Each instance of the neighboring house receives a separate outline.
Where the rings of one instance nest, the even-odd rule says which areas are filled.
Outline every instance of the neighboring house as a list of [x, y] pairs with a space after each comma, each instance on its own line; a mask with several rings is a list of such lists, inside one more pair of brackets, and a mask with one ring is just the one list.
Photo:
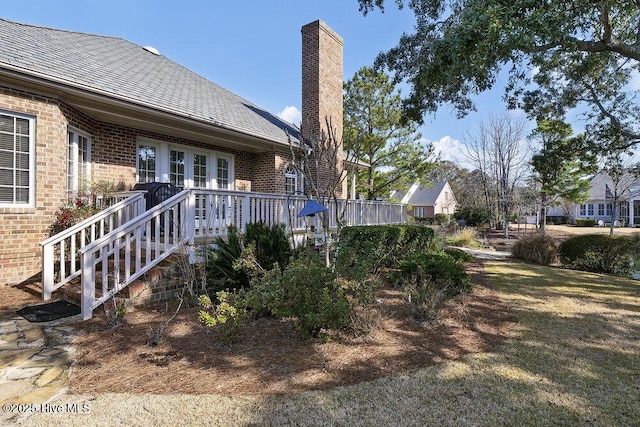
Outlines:
[[[123, 184], [128, 190], [136, 184], [156, 181], [172, 183], [184, 189], [231, 190], [285, 194], [303, 189], [303, 182], [291, 160], [288, 135], [294, 144], [321, 134], [326, 117], [330, 117], [337, 134], [341, 139], [343, 114], [342, 105], [342, 39], [320, 20], [302, 27], [302, 116], [305, 124], [304, 135], [293, 125], [172, 61], [151, 47], [142, 47], [123, 39], [41, 27], [0, 19], [0, 285], [18, 283], [40, 275], [43, 256], [40, 243], [45, 239], [54, 214], [64, 201], [92, 183], [106, 181]], [[259, 209], [270, 209], [265, 202]], [[229, 209], [229, 201], [221, 209]]]
[[422, 186], [418, 183], [414, 183], [401, 200], [401, 203], [408, 204], [409, 208], [408, 214], [416, 218], [433, 218], [437, 214], [453, 214], [457, 206], [457, 202], [448, 181], [434, 183], [431, 188]]
[[613, 204], [616, 192], [618, 196], [618, 217], [621, 225], [633, 227], [640, 224], [640, 179], [628, 174], [624, 175], [616, 187], [613, 182], [610, 176], [604, 173], [600, 173], [591, 178], [591, 188], [589, 191], [589, 198], [584, 204], [576, 205], [573, 210], [573, 220], [578, 219], [593, 219], [607, 223], [611, 222], [613, 211]]

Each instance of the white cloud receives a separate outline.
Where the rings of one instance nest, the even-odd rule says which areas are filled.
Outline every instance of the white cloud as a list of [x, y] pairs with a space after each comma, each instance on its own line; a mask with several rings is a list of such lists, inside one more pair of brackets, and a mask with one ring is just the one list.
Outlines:
[[286, 106], [283, 111], [279, 112], [278, 115], [280, 118], [298, 126], [300, 125], [301, 121], [301, 111], [297, 107], [293, 106]]
[[458, 165], [463, 168], [470, 169], [474, 169], [473, 165], [469, 160], [467, 156], [467, 147], [460, 141], [449, 136], [445, 136], [436, 141], [431, 141], [425, 140], [425, 143], [430, 143], [433, 145], [435, 154], [440, 156], [440, 160], [448, 160]]

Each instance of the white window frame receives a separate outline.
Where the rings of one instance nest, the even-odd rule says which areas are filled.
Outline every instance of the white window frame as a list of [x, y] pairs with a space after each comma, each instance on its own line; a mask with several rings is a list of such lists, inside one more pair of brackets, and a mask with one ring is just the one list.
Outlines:
[[[186, 145], [172, 144], [165, 142], [139, 137], [136, 146], [136, 182], [140, 183], [138, 153], [141, 146], [145, 146], [154, 147], [156, 151], [155, 176], [155, 181], [160, 182], [171, 182], [170, 177], [170, 150], [185, 152], [184, 184], [184, 188], [218, 188], [218, 159], [222, 158], [228, 161], [229, 165], [228, 189], [232, 190], [235, 186], [235, 156], [231, 154], [214, 151]], [[195, 187], [194, 172], [194, 160], [196, 154], [206, 156], [207, 164], [206, 187]]]
[[[297, 171], [294, 166], [290, 165], [285, 169], [284, 175], [285, 179], [285, 191], [287, 194], [291, 194], [298, 190], [298, 175]], [[289, 189], [288, 182], [289, 179], [293, 179], [293, 189], [291, 190]]]
[[[28, 135], [29, 141], [28, 145], [29, 149], [29, 158], [28, 162], [29, 168], [28, 177], [29, 181], [28, 196], [28, 202], [16, 202], [15, 197], [15, 180], [13, 184], [14, 192], [14, 200], [11, 202], [0, 202], [0, 208], [5, 208], [20, 207], [31, 208], [35, 207], [35, 202], [36, 196], [35, 192], [36, 186], [36, 176], [35, 171], [36, 167], [35, 158], [35, 146], [36, 124], [36, 117], [16, 112], [4, 110], [0, 110], [0, 114], [29, 121], [29, 133]], [[16, 156], [15, 145], [11, 155]], [[14, 174], [16, 169], [14, 164], [13, 170]]]
[[151, 142], [147, 140], [139, 141], [137, 142], [135, 155], [136, 157], [136, 183], [146, 183], [149, 181], [142, 181], [140, 175], [140, 166], [139, 151], [142, 146], [150, 147], [155, 149], [155, 160], [154, 175], [155, 173], [154, 181], [160, 181], [159, 166], [161, 163], [160, 156], [160, 152], [159, 145], [155, 143]]
[[417, 218], [425, 218], [425, 207], [423, 206], [417, 206], [419, 207], [414, 207], [414, 217]]
[[[81, 189], [87, 190], [91, 182], [92, 148], [92, 139], [90, 134], [69, 126], [67, 133], [67, 190], [70, 195], [77, 195]], [[85, 138], [87, 142], [86, 157], [86, 161], [83, 166], [85, 170], [83, 175], [86, 182], [80, 183], [80, 169], [81, 165], [80, 160], [80, 138]], [[69, 164], [71, 164], [71, 171], [69, 171]], [[69, 186], [69, 179], [71, 179], [71, 186]], [[68, 158], [71, 153], [72, 159]], [[88, 187], [83, 188], [84, 184]], [[70, 149], [73, 151], [69, 154]]]

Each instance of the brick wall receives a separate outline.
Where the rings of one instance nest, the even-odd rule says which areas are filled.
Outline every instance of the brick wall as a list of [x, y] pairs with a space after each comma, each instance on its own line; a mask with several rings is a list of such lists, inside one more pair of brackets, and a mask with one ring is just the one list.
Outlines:
[[[322, 21], [315, 21], [302, 27], [302, 136], [305, 140], [321, 141], [331, 136], [335, 137], [335, 141], [342, 147], [343, 120], [343, 39], [338, 35]], [[343, 169], [342, 149], [338, 150], [337, 173], [340, 174]], [[339, 198], [345, 189], [341, 187], [336, 191]], [[327, 121], [330, 121], [333, 132], [328, 131]], [[325, 166], [324, 170], [318, 172], [323, 175], [330, 167]]]
[[32, 277], [38, 281], [41, 268], [41, 253], [40, 242], [48, 238], [48, 229], [52, 222], [54, 214], [66, 198], [67, 128], [72, 127], [90, 135], [92, 140], [92, 169], [91, 178], [93, 182], [104, 180], [116, 183], [123, 183], [127, 189], [135, 185], [136, 145], [139, 137], [233, 154], [235, 179], [242, 182], [253, 191], [284, 193], [284, 170], [288, 154], [270, 152], [264, 153], [251, 153], [107, 123], [97, 121], [55, 99], [0, 86], [0, 109], [35, 116], [36, 134], [36, 170], [35, 174], [36, 192], [35, 208], [0, 208], [0, 285], [20, 283]]

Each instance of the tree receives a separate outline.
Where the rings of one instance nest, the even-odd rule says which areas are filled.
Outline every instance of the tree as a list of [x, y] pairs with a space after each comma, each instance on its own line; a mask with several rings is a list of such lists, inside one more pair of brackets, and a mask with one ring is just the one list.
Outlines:
[[[404, 102], [407, 118], [421, 120], [425, 112], [434, 111], [442, 104], [451, 103], [461, 117], [473, 109], [472, 96], [494, 86], [501, 71], [508, 68], [509, 80], [504, 90], [509, 107], [524, 106], [533, 117], [554, 112], [553, 118], [562, 118], [567, 110], [579, 105], [585, 106], [590, 124], [589, 131], [600, 135], [623, 134], [630, 146], [640, 142], [640, 111], [629, 86], [633, 71], [639, 71], [640, 51], [640, 32], [638, 28], [640, 6], [638, 2], [614, 0], [552, 0], [541, 2], [526, 0], [412, 0], [407, 3], [416, 16], [415, 33], [403, 35], [396, 47], [379, 55], [376, 64], [394, 71], [396, 81], [407, 81], [412, 87], [410, 95]], [[359, 0], [360, 9], [365, 15], [376, 7], [384, 10], [385, 0]], [[606, 144], [611, 140], [603, 137], [596, 139]], [[405, 6], [403, 0], [395, 0], [399, 7]], [[538, 85], [533, 91], [530, 82]]]
[[595, 171], [595, 156], [585, 156], [584, 145], [584, 136], [572, 137], [572, 130], [570, 125], [558, 120], [540, 120], [537, 127], [533, 133], [533, 138], [539, 143], [540, 148], [532, 157], [530, 162], [533, 169], [533, 178], [539, 187], [540, 213], [539, 223], [541, 231], [545, 234], [546, 216], [547, 208], [556, 203], [560, 198], [576, 203], [583, 203], [588, 197], [590, 183], [586, 175]]
[[523, 149], [524, 131], [525, 124], [524, 120], [503, 115], [490, 117], [487, 122], [481, 124], [477, 133], [468, 135], [465, 144], [468, 148], [468, 157], [481, 172], [482, 182], [485, 198], [488, 219], [490, 227], [496, 226], [496, 217], [500, 218], [505, 238], [509, 238], [509, 223], [515, 189], [518, 182], [524, 175], [526, 154]]
[[344, 146], [347, 151], [369, 165], [358, 173], [358, 182], [362, 183], [359, 188], [371, 199], [385, 195], [391, 190], [401, 187], [407, 187], [411, 183], [422, 178], [434, 166], [431, 158], [433, 154], [433, 146], [421, 143], [421, 136], [417, 131], [417, 123], [410, 121], [405, 124], [401, 123], [402, 110], [400, 92], [386, 74], [375, 71], [369, 67], [362, 67], [344, 86], [345, 91], [344, 104]]
[[630, 191], [632, 186], [635, 184], [640, 173], [638, 166], [631, 163], [629, 159], [625, 159], [622, 152], [613, 152], [608, 154], [602, 161], [601, 173], [608, 175], [612, 182], [611, 188], [608, 188], [604, 198], [610, 199], [612, 205], [610, 227], [610, 235], [614, 235], [614, 228], [615, 224], [619, 219], [619, 204]]

